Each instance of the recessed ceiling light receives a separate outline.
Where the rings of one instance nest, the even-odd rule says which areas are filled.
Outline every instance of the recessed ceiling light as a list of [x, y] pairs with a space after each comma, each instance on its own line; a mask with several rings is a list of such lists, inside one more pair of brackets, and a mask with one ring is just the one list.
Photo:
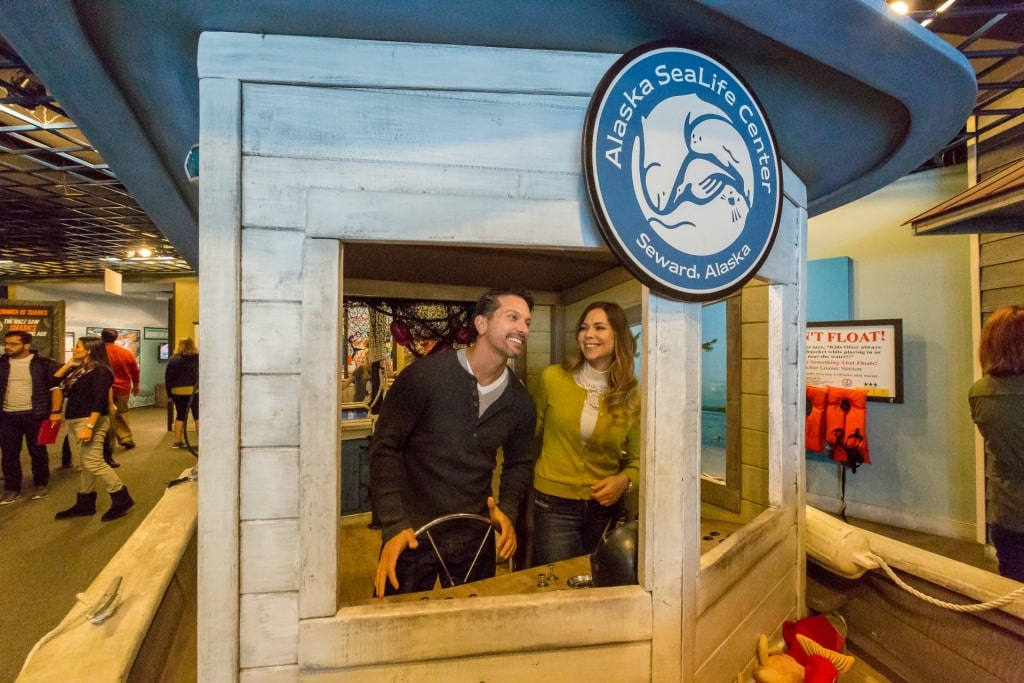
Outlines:
[[909, 7], [904, 0], [897, 0], [889, 4], [890, 9], [899, 14], [904, 15], [909, 12]]

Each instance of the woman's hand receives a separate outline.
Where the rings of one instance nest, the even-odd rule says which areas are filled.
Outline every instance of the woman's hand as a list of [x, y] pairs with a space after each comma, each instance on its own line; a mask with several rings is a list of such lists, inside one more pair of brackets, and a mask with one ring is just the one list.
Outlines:
[[77, 438], [80, 443], [91, 441], [93, 437], [94, 428], [87, 425], [83, 425], [78, 431], [77, 434]]
[[622, 473], [618, 473], [599, 481], [591, 486], [592, 496], [600, 505], [607, 507], [615, 504], [621, 497], [627, 488], [630, 482], [628, 476]]
[[55, 371], [54, 376], [58, 378], [63, 378], [74, 367], [81, 364], [72, 359], [62, 365]]

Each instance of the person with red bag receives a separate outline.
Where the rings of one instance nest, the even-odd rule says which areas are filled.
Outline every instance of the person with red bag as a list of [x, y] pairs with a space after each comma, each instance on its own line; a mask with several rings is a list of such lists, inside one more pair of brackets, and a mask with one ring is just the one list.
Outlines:
[[111, 506], [100, 518], [105, 522], [124, 517], [134, 504], [127, 487], [103, 458], [103, 447], [110, 424], [110, 406], [114, 377], [103, 340], [95, 337], [80, 337], [73, 348], [73, 358], [55, 371], [59, 384], [53, 396], [53, 409], [57, 410], [67, 398], [64, 414], [68, 422], [68, 432], [78, 443], [72, 458], [81, 475], [76, 504], [55, 514], [57, 520], [93, 515], [96, 511], [97, 487], [102, 486], [111, 497]]

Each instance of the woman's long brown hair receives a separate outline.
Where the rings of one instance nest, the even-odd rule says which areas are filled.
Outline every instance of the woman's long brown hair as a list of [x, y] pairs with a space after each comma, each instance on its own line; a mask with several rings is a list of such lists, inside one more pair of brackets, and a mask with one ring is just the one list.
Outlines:
[[639, 412], [640, 405], [638, 385], [634, 369], [634, 358], [636, 351], [636, 342], [630, 331], [628, 321], [622, 308], [616, 303], [604, 301], [595, 301], [588, 305], [581, 314], [575, 328], [573, 349], [564, 362], [563, 368], [574, 375], [586, 362], [579, 347], [578, 335], [581, 327], [589, 312], [598, 308], [605, 312], [614, 334], [614, 350], [612, 363], [609, 369], [606, 402], [609, 412], [622, 414], [628, 419], [634, 418]]
[[87, 362], [91, 362], [99, 364], [110, 369], [110, 364], [104, 341], [99, 337], [85, 336], [78, 339], [88, 353]]

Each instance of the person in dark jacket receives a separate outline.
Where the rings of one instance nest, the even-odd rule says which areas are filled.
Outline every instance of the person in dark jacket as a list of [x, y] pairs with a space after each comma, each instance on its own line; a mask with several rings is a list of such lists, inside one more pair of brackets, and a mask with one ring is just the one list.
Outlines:
[[95, 337], [80, 337], [74, 347], [72, 359], [60, 367], [54, 375], [60, 380], [57, 390], [53, 392], [53, 410], [57, 411], [66, 397], [67, 401], [64, 413], [68, 423], [68, 432], [78, 443], [73, 455], [74, 461], [80, 472], [80, 484], [76, 503], [71, 507], [56, 513], [55, 520], [96, 514], [97, 481], [101, 482], [111, 498], [111, 506], [101, 518], [104, 522], [123, 517], [134, 504], [127, 487], [103, 458], [103, 447], [110, 424], [110, 411], [114, 378], [103, 340]]
[[[384, 400], [370, 448], [371, 494], [382, 525], [382, 548], [375, 578], [376, 596], [430, 590], [440, 577], [446, 586], [448, 574], [461, 584], [495, 575], [496, 551], [504, 560], [513, 556], [517, 546], [515, 523], [532, 477], [532, 457], [536, 412], [531, 397], [506, 363], [521, 354], [527, 341], [533, 303], [531, 294], [517, 290], [491, 290], [478, 301], [473, 317], [478, 339], [471, 348], [445, 351], [420, 359], [400, 372]], [[435, 518], [455, 513], [466, 513], [489, 516], [499, 531], [497, 542], [486, 543], [480, 550], [481, 526], [467, 528], [437, 527], [433, 543], [418, 542], [414, 531]], [[500, 486], [500, 504], [491, 488], [499, 447], [503, 453]], [[443, 567], [433, 547], [435, 541], [443, 557]]]
[[194, 341], [189, 337], [184, 337], [179, 340], [174, 354], [168, 361], [165, 371], [165, 387], [175, 407], [175, 416], [173, 424], [173, 433], [174, 437], [173, 448], [182, 448], [186, 445], [184, 441], [185, 422], [190, 411], [198, 431], [199, 424], [199, 396], [198, 392], [199, 372], [199, 355]]
[[998, 309], [990, 315], [983, 328], [979, 343], [978, 356], [983, 375], [969, 390], [969, 401], [972, 418], [984, 440], [987, 513], [990, 537], [996, 549], [999, 574], [1024, 583], [1024, 306], [1014, 305]]
[[26, 445], [31, 461], [34, 488], [30, 498], [39, 499], [47, 496], [50, 471], [47, 447], [37, 443], [40, 426], [49, 416], [51, 405], [51, 391], [57, 383], [53, 376], [57, 366], [56, 362], [31, 350], [32, 334], [25, 331], [9, 331], [4, 336], [5, 353], [0, 359], [0, 449], [4, 479], [4, 490], [0, 497], [0, 505], [10, 504], [20, 498], [23, 478], [21, 459], [22, 442]]

